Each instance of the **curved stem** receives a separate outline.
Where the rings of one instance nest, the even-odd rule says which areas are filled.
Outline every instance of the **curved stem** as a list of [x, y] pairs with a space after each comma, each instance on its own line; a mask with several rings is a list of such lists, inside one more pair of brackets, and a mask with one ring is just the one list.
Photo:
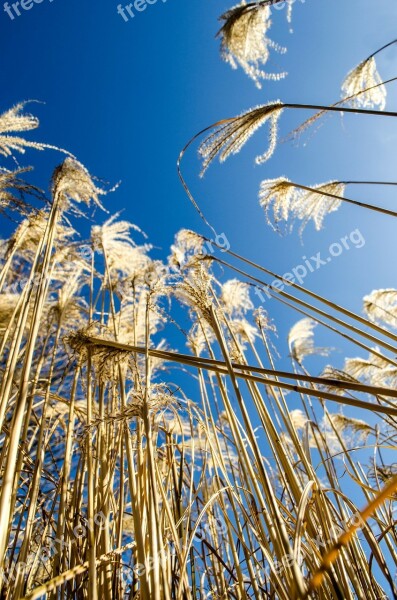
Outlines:
[[181, 162], [185, 154], [194, 141], [202, 135], [213, 128], [219, 126], [228, 122], [232, 120], [231, 118], [222, 120], [203, 129], [192, 137], [183, 148], [180, 153], [177, 160], [177, 168], [178, 176], [187, 195], [189, 199], [198, 213], [200, 217], [216, 236], [216, 232], [214, 228], [208, 221], [201, 210], [193, 196], [182, 174], [181, 167]]
[[370, 59], [378, 54], [382, 51], [394, 44], [397, 43], [397, 39], [395, 39], [390, 42], [386, 44], [380, 48], [370, 55], [368, 57], [366, 60], [370, 60]]
[[[216, 122], [211, 125], [206, 127], [192, 137], [187, 143], [181, 151], [177, 160], [177, 170], [179, 178], [188, 197], [203, 221], [213, 232], [216, 235], [215, 229], [208, 221], [195, 200], [181, 172], [181, 162], [185, 154], [194, 141], [208, 131], [216, 127], [226, 125], [234, 120], [234, 116]], [[347, 108], [343, 108], [336, 106], [331, 106], [291, 103], [275, 103], [280, 109], [284, 108], [303, 109], [321, 111], [325, 112], [329, 111], [343, 113], [350, 113], [371, 115], [380, 116], [397, 117], [397, 112], [371, 110], [369, 109]], [[264, 105], [264, 108], [269, 109], [269, 105]]]

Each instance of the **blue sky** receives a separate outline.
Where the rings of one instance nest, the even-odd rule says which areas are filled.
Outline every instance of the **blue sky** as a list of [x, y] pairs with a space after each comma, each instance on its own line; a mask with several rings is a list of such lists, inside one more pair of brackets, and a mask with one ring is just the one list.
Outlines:
[[[126, 23], [117, 12], [118, 0], [94, 3], [87, 0], [45, 0], [11, 20], [0, 6], [2, 110], [23, 99], [36, 99], [46, 103], [30, 107], [41, 119], [41, 127], [34, 138], [69, 149], [97, 176], [113, 184], [121, 179], [122, 186], [106, 200], [111, 213], [124, 209], [123, 217], [136, 223], [147, 233], [158, 257], [166, 257], [176, 231], [185, 226], [209, 234], [186, 197], [177, 177], [176, 162], [180, 149], [198, 130], [220, 119], [238, 114], [253, 106], [277, 99], [288, 102], [333, 103], [340, 98], [340, 85], [346, 73], [366, 56], [395, 37], [397, 6], [393, 0], [314, 0], [295, 2], [291, 35], [284, 10], [273, 11], [272, 39], [289, 48], [286, 55], [273, 54], [268, 69], [289, 71], [286, 81], [265, 83], [260, 91], [242, 71], [234, 71], [219, 58], [218, 16], [232, 5], [222, 0], [205, 3], [200, 0], [160, 0]], [[395, 287], [396, 269], [393, 257], [395, 234], [393, 219], [346, 205], [327, 219], [324, 231], [317, 233], [309, 224], [301, 242], [297, 232], [282, 238], [268, 227], [257, 200], [260, 180], [283, 175], [306, 186], [334, 179], [397, 180], [395, 173], [396, 121], [386, 117], [336, 116], [326, 119], [320, 129], [304, 135], [299, 142], [280, 144], [268, 164], [255, 166], [254, 157], [266, 148], [267, 131], [260, 129], [240, 154], [223, 165], [213, 164], [202, 181], [198, 176], [200, 169], [195, 147], [184, 158], [184, 174], [203, 211], [219, 233], [225, 232], [233, 250], [282, 274], [301, 262], [301, 257], [321, 252], [327, 256], [329, 245], [358, 228], [366, 240], [364, 248], [353, 248], [306, 278], [304, 285], [360, 312], [362, 296], [375, 288]], [[396, 189], [349, 187], [350, 197], [391, 207], [396, 206]], [[29, 154], [20, 162], [38, 165], [36, 180], [43, 186], [61, 157], [56, 152], [38, 156]], [[300, 316], [282, 311], [274, 300], [265, 307], [277, 318], [282, 346], [289, 326]], [[288, 111], [281, 117], [281, 138], [311, 114], [306, 111]], [[385, 79], [396, 75], [393, 65], [397, 55], [397, 47], [392, 47], [378, 58], [379, 70]], [[397, 110], [397, 85], [389, 85], [388, 110]]]

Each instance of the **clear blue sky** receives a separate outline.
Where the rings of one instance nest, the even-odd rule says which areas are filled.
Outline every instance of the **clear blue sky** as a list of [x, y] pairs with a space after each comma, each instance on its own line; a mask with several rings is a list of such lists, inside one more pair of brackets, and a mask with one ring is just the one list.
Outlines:
[[[333, 103], [340, 98], [340, 85], [346, 73], [366, 56], [395, 37], [397, 10], [395, 0], [298, 0], [293, 9], [293, 35], [289, 31], [285, 11], [274, 11], [271, 38], [288, 47], [287, 55], [273, 55], [269, 68], [289, 71], [289, 77], [281, 83], [266, 83], [259, 91], [242, 71], [234, 71], [219, 58], [219, 43], [214, 37], [219, 27], [217, 17], [233, 4], [223, 0], [169, 0], [148, 6], [147, 10], [126, 22], [117, 13], [118, 0], [44, 0], [11, 21], [0, 4], [0, 68], [2, 83], [1, 106], [3, 110], [22, 99], [37, 99], [47, 103], [30, 107], [41, 119], [41, 128], [34, 138], [69, 149], [97, 176], [112, 183], [122, 180], [121, 188], [106, 200], [112, 213], [125, 208], [124, 217], [138, 224], [149, 236], [159, 257], [166, 257], [175, 233], [183, 226], [208, 233], [186, 198], [177, 178], [176, 161], [179, 151], [191, 136], [211, 123], [276, 98], [291, 102]], [[327, 119], [317, 133], [306, 135], [299, 144], [280, 144], [271, 160], [261, 167], [254, 166], [254, 157], [266, 147], [267, 131], [261, 129], [240, 154], [223, 165], [213, 164], [202, 181], [198, 177], [200, 166], [194, 149], [185, 157], [184, 172], [200, 205], [218, 232], [225, 232], [234, 250], [282, 274], [301, 261], [301, 256], [327, 251], [329, 245], [358, 227], [367, 241], [363, 249], [352, 249], [306, 279], [306, 286], [360, 312], [362, 296], [373, 289], [396, 286], [396, 268], [394, 259], [395, 227], [393, 219], [345, 205], [326, 220], [326, 229], [318, 234], [310, 224], [304, 234], [302, 246], [297, 232], [282, 239], [267, 226], [256, 196], [261, 179], [283, 176], [308, 185], [334, 179], [356, 179], [397, 180], [395, 165], [397, 120], [373, 117], [337, 116]], [[349, 188], [352, 198], [397, 207], [397, 190]], [[38, 164], [37, 180], [42, 186], [61, 157], [48, 153], [44, 156], [29, 155], [21, 162]], [[378, 68], [385, 79], [395, 76], [396, 46], [381, 55]], [[310, 115], [296, 111], [282, 115], [281, 136]], [[293, 315], [278, 322], [282, 345], [289, 325], [300, 317]], [[397, 86], [390, 85], [387, 108], [397, 110]], [[267, 308], [276, 316], [284, 315], [273, 300]]]

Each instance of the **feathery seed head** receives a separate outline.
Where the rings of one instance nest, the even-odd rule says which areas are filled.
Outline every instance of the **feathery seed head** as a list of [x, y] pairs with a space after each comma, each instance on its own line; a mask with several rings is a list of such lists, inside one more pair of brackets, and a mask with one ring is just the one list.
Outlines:
[[201, 316], [211, 325], [213, 319], [211, 309], [213, 305], [212, 298], [213, 297], [211, 284], [214, 280], [213, 276], [209, 273], [202, 262], [193, 265], [189, 270], [186, 276], [183, 277], [182, 281], [176, 284], [174, 294], [179, 300]]
[[374, 348], [378, 354], [371, 353], [367, 359], [360, 358], [349, 358], [345, 360], [344, 370], [351, 376], [357, 380], [361, 380], [368, 384], [376, 386], [393, 387], [397, 386], [397, 368], [391, 365], [386, 359], [379, 355], [379, 348]]
[[166, 264], [159, 260], [151, 260], [142, 271], [137, 271], [137, 275], [134, 279], [134, 286], [136, 289], [136, 285], [147, 285], [152, 295], [153, 294], [167, 296], [171, 292], [168, 286], [169, 278], [169, 270]]
[[276, 224], [282, 220], [287, 221], [290, 215], [291, 208], [292, 208], [294, 199], [296, 199], [296, 188], [289, 180], [283, 177], [279, 177], [281, 178], [265, 180], [261, 182], [259, 195], [260, 205], [265, 211], [268, 223], [273, 227], [272, 219], [269, 216], [270, 209], [273, 208], [273, 219]]
[[199, 320], [194, 323], [189, 333], [187, 345], [192, 352], [197, 356], [199, 356], [207, 349], [209, 344], [215, 340], [215, 336], [212, 330], [209, 326], [207, 322], [203, 320]]
[[80, 162], [73, 158], [67, 157], [62, 164], [55, 169], [52, 178], [52, 187], [54, 197], [59, 196], [64, 204], [64, 209], [67, 209], [72, 201], [89, 205], [92, 202], [104, 210], [99, 198], [100, 195], [106, 194], [106, 192], [95, 185], [92, 178], [86, 168]]
[[[358, 380], [350, 375], [346, 372], [342, 370], [337, 369], [330, 365], [326, 365], [321, 374], [321, 378], [333, 380], [340, 382], [358, 383]], [[329, 391], [333, 393], [344, 393], [343, 387], [338, 386], [331, 383], [324, 383], [320, 386], [324, 389]]]
[[302, 233], [308, 222], [312, 220], [318, 232], [322, 227], [324, 219], [326, 215], [337, 210], [341, 203], [341, 199], [332, 196], [344, 197], [345, 185], [337, 181], [333, 181], [317, 185], [310, 189], [303, 189], [297, 184], [291, 183], [288, 179], [282, 178], [271, 180], [266, 180], [261, 183], [259, 195], [260, 204], [265, 210], [268, 222], [273, 226], [268, 212], [273, 208], [273, 219], [276, 225], [282, 220], [297, 219], [301, 221], [300, 233]]
[[265, 65], [269, 57], [271, 47], [284, 54], [286, 49], [272, 43], [266, 34], [271, 25], [270, 14], [270, 7], [265, 4], [248, 4], [242, 3], [225, 12], [220, 18], [224, 23], [217, 35], [221, 38], [221, 50], [222, 58], [236, 70], [238, 64], [255, 83], [257, 87], [261, 88], [261, 79], [268, 80], [279, 80], [285, 77], [287, 73], [269, 74], [263, 71], [261, 67]]
[[19, 169], [12, 171], [6, 169], [0, 168], [0, 210], [1, 212], [8, 208], [17, 209], [22, 213], [27, 213], [27, 206], [24, 200], [26, 194], [32, 194], [36, 196], [41, 196], [40, 191], [24, 181], [18, 176], [32, 169], [29, 168]]
[[[393, 478], [397, 475], [397, 463], [387, 464], [382, 463], [378, 465], [372, 458], [372, 465], [368, 472], [368, 477], [378, 485], [379, 481], [385, 484], [389, 482]], [[396, 495], [394, 495], [394, 499], [396, 499]]]
[[308, 419], [304, 412], [303, 411], [299, 409], [294, 409], [296, 410], [289, 411], [289, 416], [295, 428], [299, 430], [300, 429], [304, 429], [307, 423], [308, 423]]
[[182, 267], [189, 266], [192, 260], [197, 260], [198, 258], [202, 258], [203, 253], [204, 239], [198, 234], [190, 230], [182, 229], [175, 235], [175, 243], [171, 247], [172, 254], [169, 258], [169, 263], [172, 267], [176, 267], [178, 270]]
[[256, 324], [259, 330], [263, 332], [267, 330], [275, 332], [276, 330], [274, 323], [272, 323], [270, 318], [267, 312], [263, 307], [260, 307], [254, 311], [253, 316]]
[[243, 318], [233, 318], [228, 320], [228, 324], [233, 334], [237, 339], [240, 346], [245, 351], [245, 344], [248, 342], [254, 346], [258, 333], [257, 328], [250, 323], [247, 319]]
[[9, 323], [11, 317], [13, 313], [16, 308], [19, 298], [19, 294], [11, 293], [0, 293], [0, 330], [5, 328]]
[[31, 114], [20, 114], [27, 102], [21, 102], [0, 115], [0, 134], [11, 132], [18, 132], [31, 130], [37, 128], [39, 125], [39, 120]]
[[313, 186], [313, 191], [304, 190], [300, 190], [297, 203], [294, 209], [296, 217], [303, 222], [299, 230], [302, 232], [309, 220], [313, 221], [317, 231], [321, 230], [325, 216], [337, 210], [341, 204], [341, 200], [324, 194], [328, 194], [343, 197], [345, 190], [345, 185], [337, 181], [333, 181], [321, 184]]
[[98, 323], [90, 323], [87, 327], [77, 330], [65, 337], [66, 341], [78, 358], [80, 364], [86, 363], [90, 354], [98, 379], [101, 383], [114, 382], [118, 381], [119, 366], [123, 370], [125, 370], [130, 360], [130, 351], [112, 347], [105, 344], [91, 342], [90, 336], [98, 337], [98, 331], [104, 340], [110, 341], [114, 338], [110, 332]]
[[349, 430], [353, 433], [358, 434], [360, 438], [366, 438], [369, 434], [373, 432], [373, 428], [368, 424], [361, 420], [346, 416], [341, 413], [329, 415], [336, 429], [342, 432]]
[[[18, 226], [8, 243], [8, 253], [18, 248], [18, 253], [25, 259], [30, 260], [35, 253], [39, 244], [42, 239], [45, 232], [49, 216], [48, 210], [41, 210], [28, 215]], [[56, 243], [61, 245], [65, 242], [69, 242], [72, 237], [76, 232], [73, 228], [58, 221], [56, 225]]]
[[220, 298], [222, 306], [227, 313], [231, 315], [241, 316], [254, 307], [249, 295], [249, 285], [236, 279], [233, 279], [226, 282], [222, 285], [221, 296]]
[[309, 318], [305, 318], [298, 321], [290, 330], [288, 338], [288, 343], [291, 355], [294, 360], [301, 364], [305, 357], [315, 354], [325, 356], [330, 352], [325, 348], [316, 348], [314, 344], [314, 328], [318, 325], [315, 321]]
[[[97, 426], [102, 423], [121, 422], [137, 418], [143, 418], [145, 407], [145, 388], [138, 391], [133, 387], [128, 393], [126, 406], [120, 411], [107, 416], [103, 419], [99, 418], [94, 421], [91, 425]], [[169, 410], [177, 403], [176, 398], [172, 395], [167, 387], [163, 384], [155, 384], [150, 387], [149, 397], [146, 408], [148, 409], [151, 419], [158, 420], [160, 411]]]
[[112, 282], [108, 281], [110, 275], [109, 271], [115, 271], [115, 275], [120, 273], [132, 280], [139, 278], [143, 281], [145, 270], [149, 268], [151, 260], [146, 253], [152, 248], [148, 243], [139, 247], [131, 237], [131, 231], [136, 231], [144, 235], [142, 231], [135, 225], [125, 220], [117, 221], [119, 213], [116, 213], [101, 226], [94, 225], [91, 230], [91, 239], [94, 250], [104, 254], [108, 268], [106, 274], [107, 285], [112, 286]]
[[220, 162], [224, 162], [230, 155], [238, 153], [248, 140], [260, 126], [269, 121], [270, 125], [269, 148], [264, 154], [256, 158], [256, 163], [260, 164], [268, 160], [272, 155], [275, 149], [277, 141], [278, 121], [283, 109], [283, 105], [279, 100], [271, 103], [257, 107], [234, 118], [229, 119], [220, 123], [215, 129], [202, 143], [199, 148], [199, 153], [203, 160], [202, 176], [216, 156], [219, 156]]
[[117, 213], [111, 217], [101, 226], [96, 225], [92, 227], [91, 234], [92, 243], [95, 250], [102, 252], [110, 251], [116, 248], [121, 252], [126, 250], [130, 247], [136, 247], [136, 244], [131, 237], [131, 230], [137, 231], [142, 233], [140, 229], [135, 225], [127, 221], [122, 220], [120, 221], [115, 220], [119, 217], [120, 213]]
[[351, 105], [357, 108], [377, 108], [381, 111], [385, 110], [386, 102], [386, 97], [387, 93], [386, 88], [382, 83], [382, 79], [377, 70], [375, 58], [373, 56], [368, 59], [360, 63], [359, 65], [349, 72], [342, 85], [342, 96], [350, 98]]
[[50, 302], [52, 312], [56, 315], [59, 322], [73, 324], [74, 328], [81, 326], [82, 316], [83, 311], [88, 312], [87, 304], [85, 300], [80, 294], [81, 289], [84, 282], [83, 274], [83, 270], [81, 266], [76, 265], [75, 271], [68, 273], [61, 288], [57, 290], [56, 299]]
[[395, 328], [397, 327], [397, 290], [393, 289], [379, 289], [373, 291], [362, 299], [364, 303], [363, 308], [365, 313], [372, 322], [380, 322]]
[[27, 131], [37, 128], [39, 126], [39, 122], [37, 118], [29, 114], [21, 114], [26, 102], [22, 102], [0, 115], [0, 153], [4, 156], [11, 156], [14, 150], [24, 154], [26, 148], [29, 147], [41, 150], [45, 147], [42, 144], [28, 141], [18, 136], [8, 134], [13, 133]]
[[154, 301], [149, 290], [142, 288], [139, 293], [135, 294], [135, 298], [126, 298], [127, 302], [123, 303], [120, 310], [115, 317], [118, 324], [118, 340], [124, 343], [136, 345], [145, 345], [149, 342], [146, 338], [146, 315], [148, 318], [148, 333], [150, 337], [159, 331], [165, 322], [165, 316]]

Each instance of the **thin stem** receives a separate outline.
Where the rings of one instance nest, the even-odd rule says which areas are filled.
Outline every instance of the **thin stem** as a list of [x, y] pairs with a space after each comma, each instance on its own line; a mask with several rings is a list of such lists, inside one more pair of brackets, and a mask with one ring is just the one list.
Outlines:
[[397, 217], [397, 212], [374, 205], [369, 204], [347, 198], [343, 196], [338, 195], [323, 191], [319, 187], [318, 189], [295, 183], [291, 181], [291, 186], [307, 191], [315, 193], [324, 196], [337, 199], [341, 201], [368, 209], [377, 212], [390, 216]]
[[[331, 331], [368, 352], [368, 353], [378, 357], [383, 361], [387, 362], [397, 368], [397, 362], [390, 357], [383, 354], [380, 351], [361, 342], [357, 339], [324, 321], [317, 316], [296, 306], [292, 303], [282, 298], [278, 295], [269, 291], [271, 297], [299, 313], [314, 320]], [[258, 289], [255, 284], [249, 284], [254, 287]]]
[[[257, 269], [293, 288], [301, 292], [352, 319], [367, 327], [368, 327], [396, 342], [397, 342], [397, 337], [389, 331], [371, 322], [343, 307], [297, 284], [287, 280], [281, 276], [230, 250], [226, 250], [227, 255], [228, 254]], [[282, 296], [290, 299], [294, 302], [307, 307], [316, 312], [337, 323], [354, 331], [360, 335], [369, 339], [376, 344], [380, 344], [395, 354], [396, 348], [374, 336], [363, 331], [352, 325], [347, 324], [337, 317], [335, 317], [314, 306], [310, 305], [304, 301], [294, 297], [265, 283], [261, 280], [234, 266], [227, 262], [217, 258], [217, 262], [226, 266], [273, 291], [275, 291]], [[210, 242], [215, 246], [225, 252], [225, 249], [215, 242]]]
[[378, 54], [382, 51], [394, 44], [397, 43], [397, 39], [394, 39], [394, 40], [386, 44], [380, 48], [370, 55], [369, 55], [365, 62], [369, 60]]
[[[389, 79], [382, 82], [359, 91], [349, 96], [343, 98], [337, 102], [332, 105], [336, 107], [341, 106], [345, 103], [356, 98], [365, 93], [378, 88], [386, 85], [395, 81], [397, 81], [397, 76]], [[299, 127], [295, 129], [287, 136], [281, 141], [286, 141], [292, 139], [316, 121], [323, 115], [327, 113], [327, 109], [322, 110], [302, 123]]]
[[[139, 354], [166, 359], [196, 367], [219, 372], [225, 372], [227, 365], [225, 362], [182, 354], [173, 352], [162, 351], [129, 345], [90, 336], [85, 339], [89, 345], [108, 347]], [[331, 386], [343, 389], [345, 388], [372, 394], [394, 397], [397, 397], [397, 391], [389, 388], [370, 386], [358, 383], [347, 382], [342, 382], [338, 380], [299, 375], [281, 371], [276, 371], [235, 363], [231, 363], [233, 369], [281, 377], [290, 379], [294, 379]], [[275, 383], [274, 381], [256, 377], [248, 377], [243, 373], [236, 373], [237, 376], [243, 378], [271, 385]], [[296, 389], [295, 386], [279, 382], [278, 385], [283, 385], [288, 389]], [[334, 394], [325, 394], [329, 397], [334, 396]], [[374, 408], [378, 409], [376, 405], [372, 405]]]
[[[235, 117], [231, 117], [216, 122], [200, 131], [190, 139], [181, 151], [177, 160], [177, 169], [179, 178], [186, 193], [191, 202], [203, 221], [213, 232], [216, 235], [215, 229], [208, 221], [191, 193], [189, 188], [181, 172], [181, 162], [185, 154], [194, 141], [207, 132], [217, 127], [225, 125], [230, 122], [234, 121]], [[349, 113], [378, 116], [397, 117], [397, 112], [382, 111], [367, 109], [350, 108], [346, 107], [317, 105], [292, 103], [275, 103], [280, 109], [287, 108], [313, 110], [323, 112], [332, 111], [330, 112]], [[269, 105], [265, 105], [263, 108], [269, 109]], [[259, 112], [259, 107], [255, 110]]]
[[346, 185], [356, 184], [357, 185], [380, 185], [393, 186], [397, 186], [397, 182], [374, 181], [357, 181], [351, 180], [349, 181], [341, 181], [337, 182]]
[[386, 111], [382, 111], [370, 109], [363, 109], [344, 107], [332, 106], [316, 105], [308, 104], [286, 103], [282, 103], [279, 108], [309, 109], [308, 110], [324, 111], [361, 114], [393, 117], [397, 117], [397, 112]]
[[342, 534], [328, 552], [324, 556], [320, 567], [311, 580], [305, 598], [307, 598], [316, 590], [320, 587], [326, 574], [332, 566], [340, 554], [341, 550], [348, 545], [351, 541], [354, 535], [358, 530], [363, 528], [367, 520], [372, 516], [376, 509], [389, 499], [392, 499], [397, 488], [397, 477], [394, 477], [378, 494], [373, 501], [368, 504], [359, 514], [354, 515], [354, 521], [346, 532]]

